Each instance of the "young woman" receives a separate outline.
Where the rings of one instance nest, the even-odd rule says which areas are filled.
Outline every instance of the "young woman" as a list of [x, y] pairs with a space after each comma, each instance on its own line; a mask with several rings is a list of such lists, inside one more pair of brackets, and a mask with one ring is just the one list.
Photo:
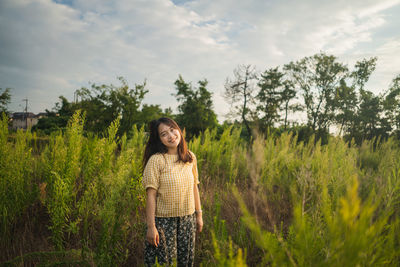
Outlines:
[[146, 204], [146, 214], [147, 230], [145, 252], [145, 264], [150, 267], [156, 263], [156, 257], [159, 264], [171, 264], [176, 261], [179, 266], [193, 266], [196, 228], [197, 232], [201, 232], [203, 226], [202, 213], [198, 187], [198, 178], [197, 163], [195, 155], [187, 149], [187, 145], [182, 135], [182, 131], [174, 120], [167, 118], [161, 118], [150, 122], [150, 135], [145, 150], [143, 162], [144, 167], [143, 178], [143, 185], [146, 190], [147, 199]]

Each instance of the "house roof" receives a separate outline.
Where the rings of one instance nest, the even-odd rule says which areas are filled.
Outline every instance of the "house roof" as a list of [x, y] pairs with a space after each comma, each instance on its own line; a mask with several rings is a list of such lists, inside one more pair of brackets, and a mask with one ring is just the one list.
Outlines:
[[40, 113], [37, 115], [33, 114], [35, 113], [30, 112], [24, 113], [26, 112], [14, 112], [16, 113], [12, 113], [12, 118], [15, 119], [22, 119], [20, 120], [27, 118], [33, 118], [38, 117]]

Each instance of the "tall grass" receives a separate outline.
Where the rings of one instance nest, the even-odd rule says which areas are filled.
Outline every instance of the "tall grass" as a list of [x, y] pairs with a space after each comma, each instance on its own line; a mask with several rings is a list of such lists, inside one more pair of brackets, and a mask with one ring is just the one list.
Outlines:
[[240, 137], [241, 129], [230, 127], [223, 131], [222, 135], [217, 139], [217, 129], [210, 130], [208, 129], [190, 142], [189, 147], [196, 155], [198, 159], [198, 167], [200, 171], [207, 170], [207, 173], [199, 173], [205, 178], [210, 178], [221, 184], [230, 183], [234, 182], [238, 177], [247, 177], [246, 158], [246, 150], [244, 142]]
[[18, 219], [35, 199], [37, 194], [37, 188], [34, 183], [33, 170], [34, 172], [34, 159], [31, 153], [31, 149], [29, 145], [33, 137], [30, 132], [18, 131], [14, 142], [8, 142], [8, 120], [3, 113], [0, 123], [0, 210], [0, 228], [1, 242], [7, 245], [12, 236], [12, 231]]
[[[399, 234], [398, 203], [398, 179], [399, 167], [396, 159], [398, 155], [398, 145], [392, 140], [374, 147], [372, 143], [366, 143], [360, 148], [349, 146], [339, 139], [333, 139], [325, 146], [311, 142], [306, 145], [296, 142], [295, 138], [284, 135], [278, 139], [259, 139], [254, 142], [249, 164], [252, 169], [251, 175], [257, 201], [263, 204], [265, 216], [250, 213], [248, 207], [254, 206], [254, 202], [245, 204], [242, 194], [237, 189], [233, 190], [243, 214], [243, 222], [252, 233], [251, 237], [265, 253], [261, 262], [266, 265], [281, 266], [398, 266], [400, 253], [398, 238]], [[372, 159], [378, 163], [374, 167], [365, 163]], [[263, 228], [259, 222], [263, 217], [268, 226]], [[284, 210], [286, 216], [278, 216]]]
[[[143, 225], [140, 216], [144, 201], [141, 183], [141, 161], [145, 140], [145, 131], [133, 128], [133, 137], [127, 141], [125, 136], [119, 140], [116, 136], [120, 121], [114, 121], [103, 138], [94, 136], [84, 137], [83, 132], [84, 117], [78, 111], [71, 119], [65, 133], [57, 133], [49, 137], [49, 143], [39, 155], [34, 158], [28, 145], [33, 135], [29, 132], [18, 132], [14, 143], [7, 142], [8, 133], [6, 117], [1, 121], [1, 163], [0, 168], [1, 178], [2, 242], [12, 242], [13, 224], [30, 205], [39, 205], [48, 217], [38, 221], [45, 222], [51, 234], [47, 238], [51, 239], [49, 250], [68, 252], [77, 249], [81, 250], [81, 259], [83, 263], [105, 266], [113, 266], [127, 261], [129, 249], [140, 247]], [[20, 247], [20, 254], [29, 252]], [[35, 253], [36, 257], [40, 257], [41, 253]], [[25, 258], [18, 257], [23, 262]]]
[[[241, 129], [230, 127], [218, 136], [216, 130], [208, 130], [189, 142], [189, 148], [197, 155], [205, 226], [196, 243], [196, 265], [215, 266], [398, 266], [400, 258], [400, 149], [395, 139], [366, 141], [360, 146], [349, 144], [338, 138], [330, 138], [325, 146], [312, 140], [306, 143], [300, 142], [291, 134], [259, 136], [249, 144], [240, 138]], [[143, 128], [139, 129], [133, 126], [130, 139], [117, 136], [119, 120], [114, 121], [102, 137], [83, 133], [84, 117], [79, 111], [71, 119], [65, 132], [54, 133], [41, 151], [34, 147], [36, 136], [28, 131], [19, 131], [14, 139], [8, 139], [7, 119], [3, 116], [0, 126], [0, 179], [1, 245], [0, 262], [16, 265], [56, 264], [69, 264], [99, 266], [140, 266], [143, 262], [145, 192], [141, 185], [141, 162], [147, 136]]]

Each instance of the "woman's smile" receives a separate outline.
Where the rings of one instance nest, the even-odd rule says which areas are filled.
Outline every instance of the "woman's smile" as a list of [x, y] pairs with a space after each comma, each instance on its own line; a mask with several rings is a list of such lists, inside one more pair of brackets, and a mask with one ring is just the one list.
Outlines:
[[168, 150], [172, 150], [169, 152], [175, 152], [175, 151], [179, 144], [181, 140], [181, 137], [178, 129], [176, 129], [168, 125], [161, 123], [158, 128], [160, 139], [162, 143], [166, 146]]

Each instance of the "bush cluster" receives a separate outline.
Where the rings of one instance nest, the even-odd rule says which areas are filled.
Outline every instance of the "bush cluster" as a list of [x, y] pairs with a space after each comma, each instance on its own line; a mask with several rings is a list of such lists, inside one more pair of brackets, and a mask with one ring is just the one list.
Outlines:
[[[299, 141], [294, 134], [282, 133], [278, 135], [258, 136], [249, 143], [240, 137], [241, 128], [228, 127], [221, 134], [211, 128], [189, 141], [189, 148], [197, 155], [205, 225], [204, 231], [198, 237], [196, 247], [196, 265], [215, 266], [396, 266], [400, 260], [400, 163], [400, 147], [395, 139], [364, 141], [360, 147], [331, 136], [324, 146], [317, 140]], [[78, 111], [70, 120], [65, 131], [51, 134], [46, 145], [35, 147], [37, 137], [28, 131], [18, 131], [14, 139], [9, 139], [6, 116], [0, 121], [0, 262], [7, 265], [65, 264], [85, 266], [142, 266], [143, 257], [145, 222], [144, 218], [145, 192], [141, 185], [142, 171], [142, 155], [147, 135], [143, 128], [132, 127], [130, 138], [118, 137], [119, 119], [113, 122], [104, 136], [84, 135], [84, 118]]]

